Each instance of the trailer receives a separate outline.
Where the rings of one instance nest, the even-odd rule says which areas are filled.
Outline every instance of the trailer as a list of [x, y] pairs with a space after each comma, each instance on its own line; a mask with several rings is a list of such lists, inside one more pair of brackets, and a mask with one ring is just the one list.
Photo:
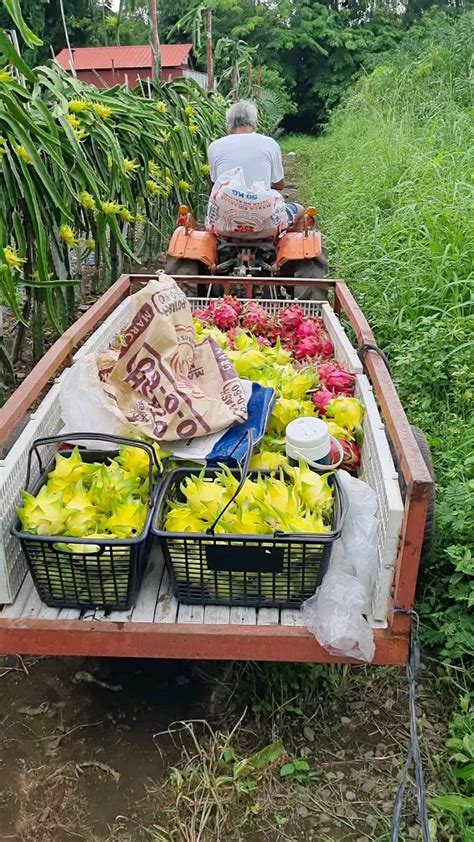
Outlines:
[[[111, 612], [50, 608], [40, 601], [17, 541], [9, 532], [25, 478], [28, 453], [34, 439], [59, 432], [59, 393], [62, 370], [83, 354], [104, 349], [126, 321], [130, 295], [154, 275], [124, 275], [55, 342], [0, 411], [0, 445], [7, 441], [51, 381], [55, 381], [0, 463], [0, 508], [2, 527], [0, 542], [0, 654], [225, 660], [253, 660], [322, 663], [353, 663], [350, 659], [335, 657], [320, 646], [302, 622], [299, 611], [179, 604], [174, 597], [159, 546], [154, 547], [135, 607], [126, 612]], [[411, 619], [420, 560], [434, 492], [433, 479], [402, 406], [385, 359], [362, 312], [345, 283], [338, 280], [306, 281], [306, 285], [330, 289], [334, 303], [304, 302], [309, 315], [321, 314], [337, 351], [337, 358], [357, 374], [357, 393], [366, 405], [363, 472], [378, 494], [380, 527], [379, 564], [372, 602], [371, 624], [374, 630], [375, 650], [374, 664], [403, 665], [407, 663]], [[238, 283], [251, 298], [256, 279], [238, 278]], [[237, 280], [226, 277], [212, 277], [227, 293]], [[290, 289], [302, 281], [294, 278], [278, 278], [278, 284]], [[203, 283], [203, 277], [174, 277], [178, 283]], [[344, 325], [351, 327], [358, 347], [350, 344]], [[267, 303], [270, 308], [286, 304], [272, 297]]]

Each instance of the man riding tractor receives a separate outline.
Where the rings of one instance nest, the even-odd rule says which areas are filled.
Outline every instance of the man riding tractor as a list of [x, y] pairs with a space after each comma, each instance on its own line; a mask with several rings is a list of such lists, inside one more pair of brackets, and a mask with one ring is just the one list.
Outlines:
[[[234, 104], [226, 111], [227, 135], [212, 142], [208, 150], [210, 176], [214, 185], [208, 207], [205, 230], [199, 230], [187, 207], [181, 206], [178, 226], [170, 240], [166, 270], [170, 274], [201, 276], [222, 275], [268, 277], [324, 278], [327, 271], [327, 261], [320, 234], [315, 227], [316, 210], [296, 203], [285, 204], [280, 192], [284, 186], [284, 174], [281, 149], [275, 140], [257, 132], [258, 113], [254, 103], [242, 101]], [[324, 291], [295, 286], [295, 298], [326, 298]], [[213, 283], [211, 277], [202, 283]]]

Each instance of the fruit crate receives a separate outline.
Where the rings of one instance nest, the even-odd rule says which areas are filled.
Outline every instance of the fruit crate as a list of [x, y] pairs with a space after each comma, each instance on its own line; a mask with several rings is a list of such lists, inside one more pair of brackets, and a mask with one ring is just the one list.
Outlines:
[[[216, 534], [211, 530], [205, 533], [180, 533], [167, 531], [163, 526], [168, 502], [183, 502], [185, 498], [180, 489], [181, 482], [187, 477], [202, 475], [200, 470], [175, 469], [165, 480], [158, 495], [151, 532], [160, 539], [174, 594], [179, 602], [187, 604], [242, 606], [256, 608], [279, 608], [298, 609], [304, 600], [310, 597], [321, 582], [329, 564], [333, 543], [340, 537], [347, 508], [346, 496], [335, 474], [328, 480], [334, 491], [334, 504], [330, 532], [318, 535], [277, 533], [268, 535]], [[243, 470], [243, 479], [271, 475], [269, 471], [249, 471]], [[243, 484], [242, 473], [234, 469], [231, 474], [242, 479], [232, 499], [236, 497]], [[202, 476], [212, 479], [218, 471], [209, 468]]]
[[[154, 505], [159, 489], [159, 480], [153, 481], [153, 467], [158, 468], [153, 448], [146, 443], [124, 438], [90, 433], [67, 434], [67, 441], [93, 441], [112, 442], [122, 446], [134, 446], [145, 450], [149, 458], [149, 486], [148, 513], [142, 533], [137, 537], [126, 539], [100, 538], [86, 538], [38, 535], [24, 532], [18, 518], [11, 532], [19, 540], [39, 596], [47, 606], [58, 608], [103, 609], [107, 612], [115, 610], [127, 610], [134, 604], [146, 567], [153, 539], [150, 529]], [[39, 475], [30, 492], [35, 496], [46, 482], [55, 462], [55, 454], [51, 455], [44, 468], [39, 452], [39, 446], [45, 446], [51, 454], [51, 447], [66, 440], [64, 436], [56, 436], [36, 440], [30, 449], [28, 460], [26, 483], [27, 489], [32, 469], [32, 456], [36, 455], [39, 466]], [[86, 449], [80, 452], [84, 463], [104, 463], [116, 457], [119, 451]], [[60, 453], [68, 459], [72, 451]]]

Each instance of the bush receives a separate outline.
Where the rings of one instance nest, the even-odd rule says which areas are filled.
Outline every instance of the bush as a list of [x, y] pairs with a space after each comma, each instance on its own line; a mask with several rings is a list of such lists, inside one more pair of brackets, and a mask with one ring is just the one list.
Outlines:
[[389, 355], [398, 389], [411, 422], [425, 429], [434, 455], [440, 498], [438, 530], [434, 559], [426, 568], [419, 595], [427, 642], [438, 645], [446, 658], [455, 659], [474, 650], [474, 619], [468, 608], [473, 604], [474, 565], [472, 552], [473, 512], [474, 423], [471, 416], [474, 381], [472, 322], [473, 241], [472, 216], [472, 118], [467, 57], [474, 32], [474, 14], [466, 13], [454, 23], [441, 15], [438, 28], [431, 21], [423, 36], [410, 37], [409, 51], [403, 43], [386, 61], [358, 83], [335, 114], [325, 135], [321, 139], [292, 138], [289, 147], [298, 152], [305, 201], [317, 202], [330, 256], [331, 275], [345, 278], [355, 292], [377, 336], [378, 343]]

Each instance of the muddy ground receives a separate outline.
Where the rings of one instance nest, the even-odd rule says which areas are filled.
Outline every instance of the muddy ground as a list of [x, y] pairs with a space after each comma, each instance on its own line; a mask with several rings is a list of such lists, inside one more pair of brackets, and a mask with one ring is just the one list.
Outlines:
[[[3, 658], [0, 668], [0, 839], [33, 842], [140, 840], [202, 842], [220, 840], [345, 840], [359, 842], [384, 838], [408, 741], [406, 681], [403, 672], [395, 669], [328, 670], [324, 668], [250, 665], [243, 669], [223, 664], [110, 660]], [[202, 758], [187, 735], [183, 742], [176, 721], [207, 719], [216, 732], [227, 733], [244, 716], [231, 743], [240, 759], [281, 736], [286, 753], [255, 777], [255, 787], [229, 798], [225, 786], [219, 797], [224, 818], [211, 818], [202, 835], [194, 819], [202, 815], [202, 786], [217, 770], [202, 761], [224, 742], [197, 723], [194, 729], [202, 751]], [[425, 670], [419, 690], [418, 714], [430, 791], [437, 787], [437, 755], [445, 736], [446, 713], [434, 692], [433, 680]], [[279, 775], [283, 763], [296, 758], [306, 759], [309, 769], [287, 781]], [[419, 839], [412, 794], [405, 815], [408, 839]], [[169, 779], [177, 765], [184, 775], [180, 793]]]

